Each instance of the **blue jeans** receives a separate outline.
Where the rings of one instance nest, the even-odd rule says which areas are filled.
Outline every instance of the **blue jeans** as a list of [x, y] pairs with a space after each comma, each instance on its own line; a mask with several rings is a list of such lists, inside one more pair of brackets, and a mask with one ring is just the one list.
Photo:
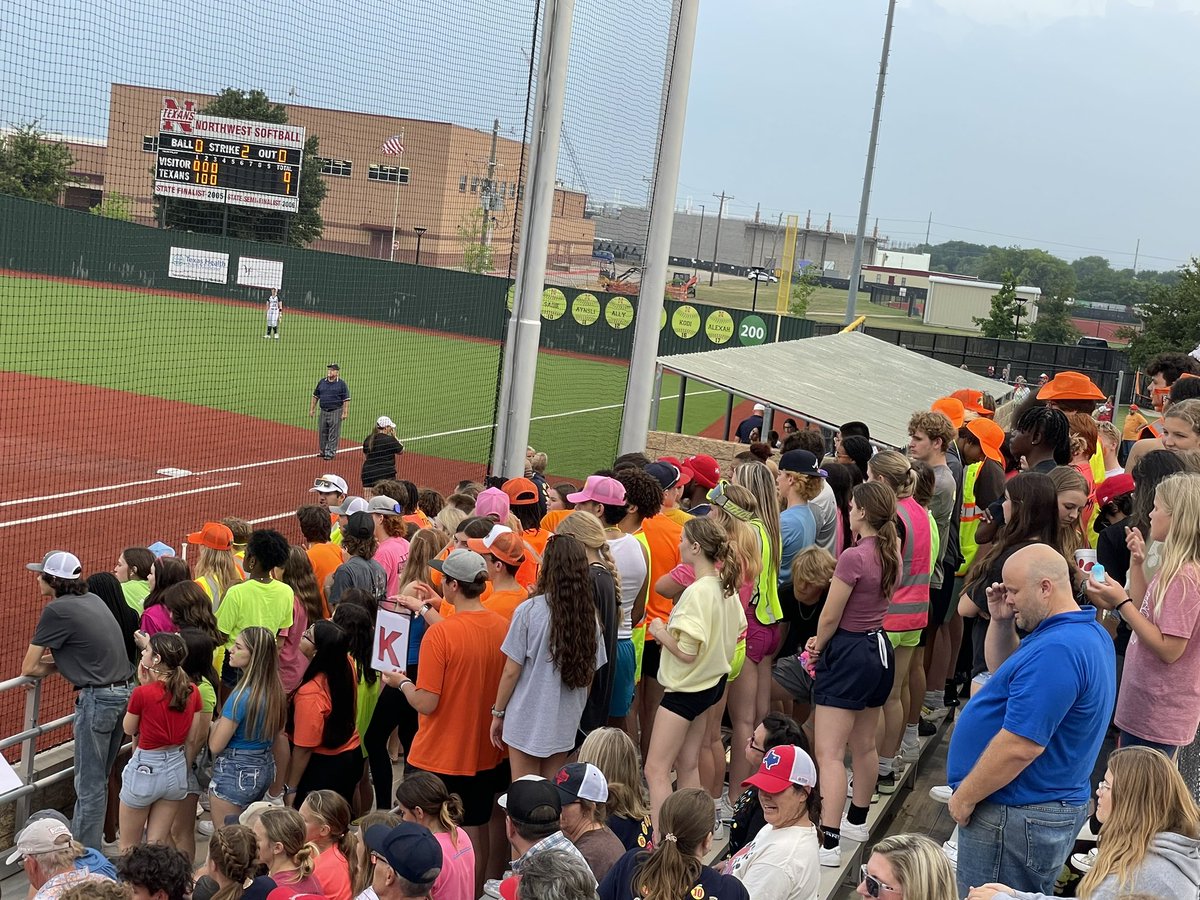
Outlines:
[[122, 723], [132, 689], [129, 683], [106, 687], [89, 687], [79, 690], [76, 702], [74, 729], [74, 785], [77, 799], [71, 828], [74, 838], [86, 847], [100, 847], [108, 797], [108, 780], [124, 737]]
[[1160, 751], [1173, 761], [1179, 749], [1178, 745], [1172, 745], [1155, 742], [1123, 731], [1119, 731], [1117, 744], [1119, 748], [1138, 746]]
[[1087, 806], [1055, 802], [1025, 806], [1003, 806], [985, 801], [976, 806], [968, 826], [959, 828], [957, 867], [957, 885], [960, 896], [966, 896], [970, 888], [996, 881], [1018, 890], [1053, 895], [1055, 882], [1073, 847], [1087, 814]]

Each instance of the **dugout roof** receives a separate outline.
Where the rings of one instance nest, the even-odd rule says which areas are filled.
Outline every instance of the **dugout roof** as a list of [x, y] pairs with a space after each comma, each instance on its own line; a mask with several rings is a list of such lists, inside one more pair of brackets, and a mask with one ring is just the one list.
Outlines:
[[835, 430], [844, 422], [857, 420], [869, 423], [873, 442], [899, 448], [907, 447], [907, 424], [913, 411], [929, 408], [933, 401], [963, 387], [988, 392], [999, 401], [1013, 391], [1006, 383], [973, 373], [857, 331], [853, 331], [791, 341], [658, 357], [662, 369], [762, 404], [776, 411], [771, 426], [778, 431], [785, 416], [799, 417]]

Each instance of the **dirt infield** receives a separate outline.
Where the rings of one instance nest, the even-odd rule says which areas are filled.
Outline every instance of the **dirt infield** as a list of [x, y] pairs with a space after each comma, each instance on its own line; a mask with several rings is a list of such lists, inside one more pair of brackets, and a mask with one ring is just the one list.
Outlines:
[[[0, 679], [16, 676], [41, 608], [33, 577], [23, 566], [50, 549], [67, 549], [79, 556], [87, 573], [111, 570], [121, 549], [161, 540], [178, 549], [186, 534], [208, 520], [233, 515], [279, 530], [292, 542], [301, 540], [293, 511], [314, 496], [307, 492], [316, 476], [329, 472], [343, 476], [354, 493], [360, 493], [361, 445], [345, 440], [334, 462], [317, 458], [315, 430], [306, 430], [212, 409], [83, 385], [3, 372], [0, 376], [0, 414], [5, 425], [0, 437], [0, 569], [4, 582], [4, 640], [0, 647]], [[443, 491], [464, 478], [482, 479], [484, 466], [406, 453], [399, 459], [399, 476]], [[12, 692], [0, 695], [0, 735], [18, 732], [24, 697]], [[67, 712], [68, 693], [59, 682], [50, 689], [56, 700], [43, 714], [43, 720]], [[161, 474], [167, 468], [188, 474]]]

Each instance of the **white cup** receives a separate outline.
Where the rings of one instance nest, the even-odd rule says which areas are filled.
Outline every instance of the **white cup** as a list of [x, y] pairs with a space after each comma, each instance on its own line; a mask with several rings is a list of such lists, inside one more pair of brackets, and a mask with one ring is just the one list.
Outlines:
[[1074, 551], [1075, 561], [1078, 568], [1085, 572], [1090, 572], [1097, 562], [1097, 554], [1095, 550], [1085, 548]]

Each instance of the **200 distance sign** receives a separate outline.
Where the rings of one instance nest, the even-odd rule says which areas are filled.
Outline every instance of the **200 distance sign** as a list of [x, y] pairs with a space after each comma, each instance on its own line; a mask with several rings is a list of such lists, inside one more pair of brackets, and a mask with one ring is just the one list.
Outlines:
[[167, 99], [161, 114], [157, 153], [154, 191], [156, 195], [295, 213], [298, 209], [298, 194], [305, 129], [293, 126], [207, 116], [196, 113], [192, 101], [180, 103]]

